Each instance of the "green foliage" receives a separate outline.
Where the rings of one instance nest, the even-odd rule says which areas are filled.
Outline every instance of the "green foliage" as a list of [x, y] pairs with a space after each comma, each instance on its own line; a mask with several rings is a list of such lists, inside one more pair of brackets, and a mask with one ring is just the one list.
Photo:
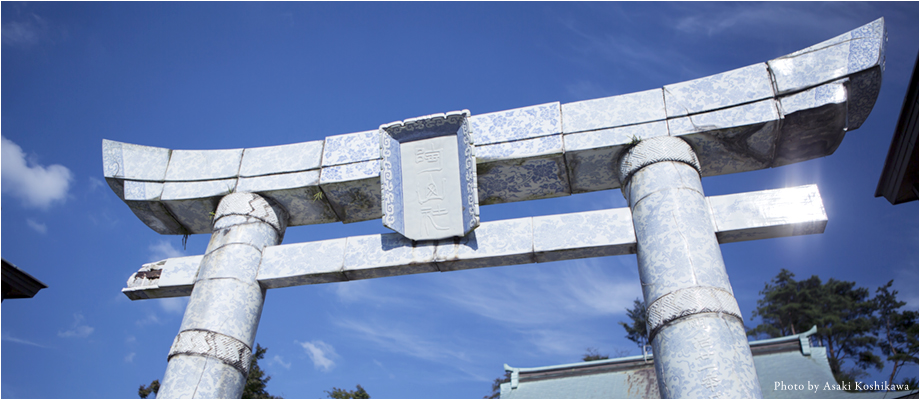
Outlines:
[[589, 361], [602, 360], [609, 359], [609, 355], [601, 355], [596, 348], [587, 348], [585, 353], [581, 359], [586, 362]]
[[258, 364], [258, 360], [263, 359], [267, 349], [262, 347], [258, 344], [251, 360], [250, 370], [241, 398], [244, 399], [277, 399], [282, 397], [277, 397], [270, 394], [265, 390], [268, 382], [272, 377], [265, 374]]
[[[251, 360], [250, 371], [241, 398], [244, 399], [281, 399], [281, 397], [277, 397], [270, 394], [265, 390], [268, 382], [272, 377], [268, 375], [258, 366], [258, 361], [264, 358], [267, 348], [263, 348], [258, 344]], [[147, 386], [141, 385], [138, 392], [140, 399], [146, 399], [152, 391], [152, 393], [157, 394], [160, 386], [159, 380], [154, 380]]]
[[370, 396], [360, 384], [357, 384], [355, 390], [351, 391], [335, 387], [334, 386], [332, 391], [325, 391], [327, 398], [334, 399], [370, 399]]
[[910, 310], [899, 311], [906, 303], [896, 299], [897, 291], [890, 291], [893, 281], [889, 281], [886, 285], [878, 288], [876, 292], [876, 296], [873, 300], [878, 314], [878, 322], [876, 328], [876, 333], [879, 339], [879, 347], [881, 351], [893, 365], [888, 383], [893, 382], [899, 370], [907, 363], [918, 364], [918, 313]]
[[637, 298], [634, 302], [632, 309], [627, 309], [627, 315], [631, 321], [631, 325], [621, 321], [619, 324], [626, 330], [627, 334], [626, 338], [638, 345], [640, 349], [645, 349], [645, 346], [649, 344], [646, 320], [646, 307], [644, 302]]
[[[897, 291], [890, 291], [892, 282], [879, 288], [875, 297], [870, 298], [868, 289], [855, 287], [855, 283], [836, 280], [832, 278], [825, 282], [816, 276], [800, 281], [794, 280], [794, 274], [784, 269], [770, 282], [766, 283], [752, 317], [761, 316], [762, 323], [747, 333], [752, 336], [764, 335], [774, 337], [798, 334], [808, 330], [812, 326], [817, 326], [817, 333], [810, 337], [817, 345], [826, 347], [829, 365], [839, 383], [853, 382], [866, 375], [865, 369], [874, 368], [881, 371], [885, 363], [874, 350], [878, 347], [888, 360], [894, 364], [889, 382], [893, 382], [898, 371], [905, 363], [917, 363], [917, 311], [897, 311], [907, 303], [896, 300]], [[846, 361], [853, 363], [851, 368], [843, 368]]]
[[905, 378], [901, 381], [900, 385], [904, 385], [908, 386], [908, 390], [916, 390], [920, 389], [920, 382], [918, 382], [918, 378], [916, 377], [911, 377], [909, 378]]
[[498, 399], [500, 396], [501, 384], [503, 383], [510, 382], [511, 378], [511, 371], [505, 371], [504, 376], [500, 378], [495, 379], [492, 384], [492, 393], [488, 396], [482, 397], [485, 399]]
[[152, 393], [157, 394], [160, 385], [159, 380], [154, 380], [147, 386], [141, 385], [138, 390], [138, 394], [141, 399], [145, 399]]

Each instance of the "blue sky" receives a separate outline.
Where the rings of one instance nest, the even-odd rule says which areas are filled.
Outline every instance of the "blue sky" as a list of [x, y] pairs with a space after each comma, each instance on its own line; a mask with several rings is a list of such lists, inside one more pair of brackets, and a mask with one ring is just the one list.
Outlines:
[[[192, 236], [184, 250], [179, 236], [159, 236], [136, 218], [103, 181], [101, 139], [177, 149], [224, 149], [289, 144], [371, 129], [388, 122], [465, 108], [474, 115], [556, 101], [569, 102], [648, 90], [769, 60], [826, 40], [884, 16], [890, 38], [882, 90], [872, 113], [860, 129], [849, 133], [834, 155], [781, 168], [702, 179], [707, 196], [817, 184], [829, 218], [825, 234], [722, 245], [725, 263], [747, 325], [763, 285], [784, 267], [803, 279], [812, 275], [856, 282], [872, 291], [890, 280], [913, 311], [918, 309], [918, 202], [894, 206], [874, 194], [918, 49], [918, 3], [31, 3], [2, 2], [2, 256], [50, 286], [31, 300], [13, 300], [2, 305], [2, 398], [133, 398], [138, 386], [163, 377], [169, 347], [178, 331], [187, 299], [130, 301], [120, 293], [129, 275], [145, 263], [175, 256], [203, 254], [208, 236]], [[477, 398], [489, 394], [491, 381], [503, 373], [502, 363], [528, 368], [577, 361], [589, 346], [606, 353], [640, 354], [617, 323], [640, 292], [635, 255], [409, 276], [272, 290], [268, 294], [256, 341], [269, 350], [261, 365], [272, 377], [268, 392], [290, 398], [323, 398], [325, 389], [362, 385], [375, 398]], [[481, 208], [483, 221], [626, 206], [620, 191], [615, 190]], [[345, 225], [339, 223], [289, 228], [285, 244], [389, 231], [377, 220]], [[898, 377], [917, 375], [916, 366]], [[888, 369], [871, 377], [887, 379]]]

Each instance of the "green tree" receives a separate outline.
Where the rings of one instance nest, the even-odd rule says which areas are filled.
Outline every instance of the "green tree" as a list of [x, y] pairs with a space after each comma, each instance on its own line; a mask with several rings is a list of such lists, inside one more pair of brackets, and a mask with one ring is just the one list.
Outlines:
[[351, 391], [334, 387], [332, 391], [325, 391], [327, 398], [334, 399], [370, 399], [370, 396], [360, 384], [357, 384], [355, 390]]
[[257, 342], [257, 346], [251, 360], [250, 370], [241, 398], [244, 399], [278, 399], [282, 397], [273, 396], [266, 391], [267, 384], [272, 377], [268, 375], [258, 366], [258, 361], [264, 358], [267, 348], [263, 348]]
[[154, 380], [147, 386], [141, 385], [138, 391], [138, 394], [141, 399], [145, 399], [152, 393], [156, 394], [158, 392], [160, 383], [159, 384], [159, 380]]
[[500, 397], [501, 383], [511, 382], [511, 371], [505, 371], [504, 376], [500, 378], [495, 379], [492, 384], [492, 393], [488, 396], [482, 397], [485, 399], [497, 399]]
[[[878, 323], [874, 314], [876, 302], [869, 298], [868, 289], [855, 287], [855, 282], [838, 281], [832, 278], [823, 283], [817, 275], [802, 281], [795, 281], [793, 273], [784, 269], [770, 282], [766, 283], [757, 307], [752, 314], [752, 318], [760, 316], [762, 323], [747, 333], [751, 336], [765, 334], [770, 337], [786, 336], [804, 332], [813, 326], [817, 326], [817, 333], [810, 337], [818, 344], [827, 348], [827, 355], [831, 370], [838, 382], [848, 382], [863, 376], [867, 368], [881, 369], [884, 365], [879, 356], [872, 351], [879, 340], [872, 334]], [[855, 367], [844, 369], [844, 361], [851, 361]]]
[[644, 302], [637, 298], [634, 301], [632, 308], [626, 310], [631, 323], [628, 324], [622, 321], [618, 323], [626, 330], [627, 334], [626, 338], [638, 345], [640, 349], [644, 351], [645, 347], [649, 344], [646, 320], [646, 307]]
[[[250, 371], [241, 398], [244, 399], [279, 399], [282, 397], [277, 397], [270, 394], [266, 391], [267, 382], [272, 378], [264, 372], [258, 365], [258, 360], [263, 359], [267, 349], [258, 344], [251, 360]], [[138, 394], [141, 399], [146, 399], [152, 393], [157, 394], [160, 386], [159, 380], [154, 380], [147, 386], [141, 385], [139, 389]]]
[[879, 346], [882, 352], [893, 365], [888, 382], [893, 382], [899, 370], [907, 363], [918, 364], [918, 313], [910, 310], [898, 311], [907, 303], [897, 300], [896, 296], [898, 292], [890, 290], [894, 281], [890, 281], [885, 285], [878, 288], [874, 300], [878, 316], [878, 323], [876, 327], [876, 333], [879, 339]]
[[588, 348], [582, 358], [582, 361], [591, 361], [609, 359], [609, 355], [601, 355], [596, 348]]

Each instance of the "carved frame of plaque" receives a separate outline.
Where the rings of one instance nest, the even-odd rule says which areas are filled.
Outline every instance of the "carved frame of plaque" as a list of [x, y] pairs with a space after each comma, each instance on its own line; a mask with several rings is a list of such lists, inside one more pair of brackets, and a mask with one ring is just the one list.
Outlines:
[[479, 207], [475, 156], [469, 121], [470, 111], [464, 110], [413, 118], [380, 126], [382, 222], [385, 226], [412, 240], [434, 240], [465, 236], [479, 225]]

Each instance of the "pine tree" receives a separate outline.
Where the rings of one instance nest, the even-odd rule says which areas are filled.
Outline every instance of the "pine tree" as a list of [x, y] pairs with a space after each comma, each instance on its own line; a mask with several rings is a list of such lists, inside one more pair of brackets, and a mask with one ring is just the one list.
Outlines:
[[[277, 397], [270, 394], [266, 391], [267, 382], [272, 378], [264, 372], [258, 365], [258, 360], [263, 359], [267, 349], [258, 344], [251, 360], [250, 371], [241, 398], [244, 399], [279, 399], [282, 397]], [[141, 385], [137, 393], [141, 399], [145, 399], [152, 393], [157, 394], [160, 386], [159, 380], [154, 380], [147, 386]]]

